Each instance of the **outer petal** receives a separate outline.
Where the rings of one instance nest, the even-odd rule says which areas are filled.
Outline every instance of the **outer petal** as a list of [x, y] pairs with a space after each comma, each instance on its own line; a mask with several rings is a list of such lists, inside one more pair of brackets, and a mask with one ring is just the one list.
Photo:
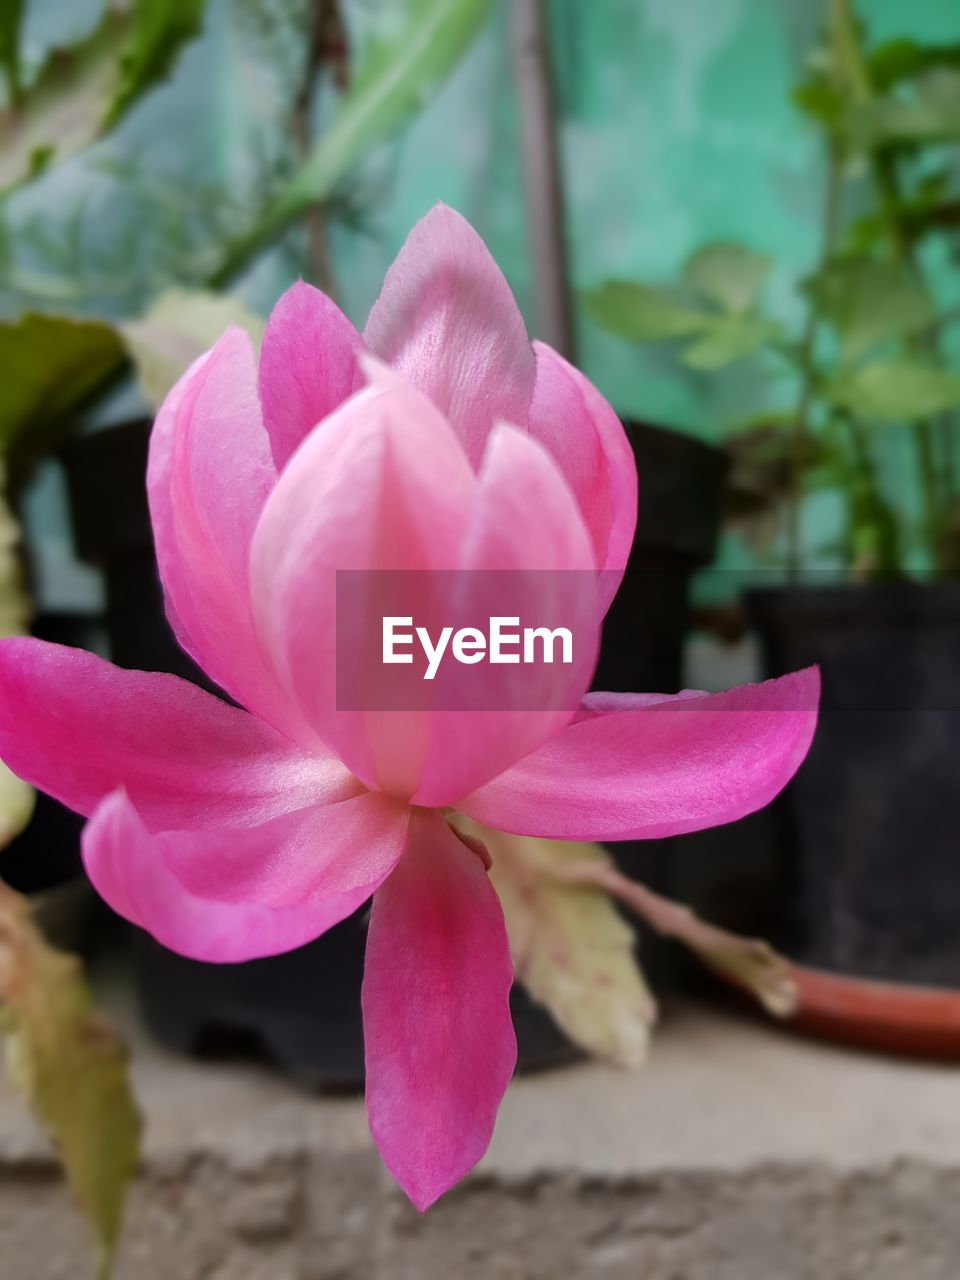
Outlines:
[[341, 762], [330, 756], [307, 756], [258, 719], [173, 675], [122, 670], [90, 653], [19, 636], [0, 641], [0, 757], [19, 775], [73, 809], [89, 815], [107, 794], [124, 786], [150, 829], [256, 825], [290, 809], [337, 799], [357, 789]]
[[485, 627], [492, 616], [518, 617], [522, 626], [567, 627], [573, 634], [573, 663], [487, 666], [479, 682], [476, 668], [450, 663], [439, 673], [437, 703], [452, 708], [432, 714], [430, 743], [415, 800], [426, 806], [448, 806], [531, 751], [568, 723], [589, 683], [596, 660], [599, 619], [589, 536], [569, 487], [545, 449], [515, 428], [501, 424], [491, 434], [481, 467], [476, 504], [464, 544], [447, 623]]
[[[363, 782], [409, 796], [415, 785], [425, 744], [426, 712], [337, 710], [337, 571], [424, 571], [455, 569], [477, 483], [455, 435], [430, 403], [409, 388], [409, 395], [370, 389], [353, 398], [304, 443], [287, 466], [265, 508], [251, 548], [251, 582], [259, 635], [280, 679], [316, 731]], [[343, 630], [352, 627], [358, 652], [372, 676], [380, 659], [379, 623], [358, 611], [342, 621]], [[434, 580], [428, 571], [422, 577], [429, 591]], [[416, 396], [420, 412], [412, 410], [409, 396]]]
[[151, 436], [147, 483], [159, 568], [177, 638], [203, 669], [234, 698], [288, 732], [297, 718], [281, 696], [260, 652], [252, 624], [249, 601], [248, 562], [250, 538], [261, 509], [277, 478], [259, 406], [256, 363], [247, 334], [234, 327], [186, 373], [161, 406]]
[[327, 295], [300, 280], [281, 297], [268, 319], [260, 356], [259, 387], [264, 420], [276, 469], [282, 470], [291, 455], [315, 425], [341, 405], [363, 382], [356, 359], [362, 341], [354, 326]]
[[370, 351], [392, 365], [431, 399], [456, 429], [474, 466], [480, 463], [488, 433], [497, 419], [524, 425], [534, 387], [535, 363], [521, 314], [507, 284], [481, 238], [459, 214], [439, 204], [417, 223], [387, 274], [380, 296], [372, 309], [363, 336]]
[[591, 534], [597, 568], [603, 571], [601, 582], [602, 607], [605, 612], [618, 589], [632, 545], [637, 515], [637, 476], [634, 456], [622, 424], [609, 404], [583, 375], [545, 343], [535, 342], [536, 382], [528, 420], [529, 432], [552, 453], [577, 499]]
[[714, 695], [682, 696], [654, 703], [642, 698], [634, 710], [599, 711], [577, 720], [546, 745], [459, 804], [458, 808], [485, 824], [519, 834], [571, 840], [623, 840], [671, 836], [733, 821], [767, 804], [791, 778], [807, 753], [815, 728], [820, 685], [818, 669], [809, 668], [784, 677]]
[[403, 849], [408, 819], [403, 806], [369, 793], [336, 803], [284, 814], [261, 826], [242, 830], [176, 831], [151, 835], [125, 794], [120, 790], [105, 798], [83, 831], [82, 848], [86, 870], [97, 891], [120, 915], [150, 932], [160, 943], [190, 958], [215, 962], [236, 962], [287, 951], [308, 943], [358, 908], [391, 871]]
[[424, 1210], [474, 1166], [489, 1146], [498, 1106], [515, 1067], [516, 1043], [508, 1004], [513, 972], [500, 905], [478, 856], [461, 843], [437, 814], [415, 810], [408, 848], [392, 875], [375, 896], [370, 925], [362, 996], [366, 1052], [366, 1101], [370, 1127], [386, 1166], [419, 1210]]

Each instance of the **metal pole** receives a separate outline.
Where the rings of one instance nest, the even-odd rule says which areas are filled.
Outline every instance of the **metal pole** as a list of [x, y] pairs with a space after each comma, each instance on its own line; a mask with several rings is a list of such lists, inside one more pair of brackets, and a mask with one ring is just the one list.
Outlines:
[[563, 213], [563, 195], [555, 123], [545, 0], [509, 0], [515, 78], [520, 106], [521, 155], [528, 227], [534, 272], [536, 335], [571, 360], [575, 356]]

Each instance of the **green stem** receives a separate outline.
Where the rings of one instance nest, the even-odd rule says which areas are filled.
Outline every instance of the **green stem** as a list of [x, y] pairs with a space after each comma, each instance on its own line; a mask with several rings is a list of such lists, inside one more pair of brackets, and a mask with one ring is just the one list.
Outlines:
[[[799, 575], [801, 558], [800, 543], [800, 514], [802, 494], [802, 475], [808, 451], [810, 428], [810, 412], [814, 402], [816, 387], [815, 349], [820, 317], [816, 303], [810, 302], [799, 351], [800, 389], [795, 413], [791, 449], [787, 511], [788, 526], [787, 533], [788, 576], [795, 584]], [[818, 271], [822, 271], [832, 258], [838, 231], [842, 189], [842, 153], [833, 144], [830, 148], [822, 219], [821, 242]]]
[[[914, 252], [913, 244], [902, 222], [902, 199], [895, 159], [889, 153], [874, 149], [870, 156], [870, 170], [879, 208], [893, 257], [913, 274], [920, 288], [926, 290], [925, 282]], [[875, 95], [861, 45], [860, 34], [851, 0], [831, 0], [831, 35], [835, 63], [855, 103], [861, 106], [870, 105]], [[932, 419], [924, 418], [912, 424], [921, 480], [923, 500], [923, 533], [930, 552], [935, 560], [942, 526], [940, 485], [934, 441], [936, 425]], [[910, 338], [903, 343], [908, 353], [921, 354], [924, 349], [916, 339]]]

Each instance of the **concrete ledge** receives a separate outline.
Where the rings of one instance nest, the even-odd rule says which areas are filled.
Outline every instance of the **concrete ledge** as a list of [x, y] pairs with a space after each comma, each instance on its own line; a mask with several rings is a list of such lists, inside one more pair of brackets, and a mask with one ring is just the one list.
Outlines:
[[[477, 1174], [421, 1220], [391, 1187], [370, 1145], [360, 1102], [306, 1097], [265, 1070], [247, 1066], [202, 1066], [172, 1058], [134, 1028], [136, 1088], [149, 1123], [142, 1174], [132, 1197], [117, 1280], [539, 1280], [868, 1280], [958, 1280], [960, 1268], [960, 1073], [950, 1067], [882, 1060], [796, 1040], [772, 1027], [686, 1006], [667, 1018], [646, 1071], [631, 1076], [589, 1065], [515, 1083], [507, 1097], [491, 1151]], [[5, 1085], [0, 1085], [0, 1275], [5, 1280], [83, 1280], [84, 1227], [71, 1212], [51, 1156]]]

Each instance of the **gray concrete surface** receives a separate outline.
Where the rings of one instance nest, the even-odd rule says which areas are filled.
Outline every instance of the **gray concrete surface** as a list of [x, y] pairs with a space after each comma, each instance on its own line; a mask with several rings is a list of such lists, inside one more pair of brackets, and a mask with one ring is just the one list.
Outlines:
[[[134, 1024], [136, 1089], [149, 1122], [142, 1172], [131, 1199], [116, 1280], [581, 1280], [959, 1280], [960, 1263], [960, 1069], [884, 1060], [797, 1040], [771, 1027], [688, 1006], [666, 1019], [646, 1070], [631, 1075], [589, 1065], [515, 1083], [504, 1103], [492, 1149], [476, 1174], [422, 1219], [390, 1187], [369, 1142], [360, 1102], [307, 1097], [259, 1067], [195, 1065], [172, 1057], [149, 1042]], [[0, 1279], [5, 1280], [85, 1280], [85, 1229], [72, 1212], [50, 1154], [6, 1086], [0, 1083]]]

